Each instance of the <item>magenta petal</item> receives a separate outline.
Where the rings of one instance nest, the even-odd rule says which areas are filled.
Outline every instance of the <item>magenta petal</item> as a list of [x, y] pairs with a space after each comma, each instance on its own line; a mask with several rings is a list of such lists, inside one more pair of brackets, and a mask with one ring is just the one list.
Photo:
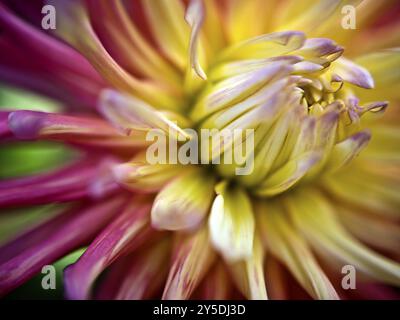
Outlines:
[[18, 206], [70, 201], [92, 196], [93, 187], [99, 179], [102, 180], [104, 173], [104, 161], [83, 160], [78, 162], [78, 164], [53, 172], [53, 173], [18, 179], [13, 179], [0, 182], [0, 207]]
[[104, 151], [104, 149], [117, 150], [126, 149], [134, 150], [138, 144], [138, 140], [121, 134], [105, 120], [93, 117], [79, 117], [53, 113], [49, 113], [34, 111], [21, 110], [12, 112], [8, 115], [8, 127], [16, 139], [25, 140], [31, 140], [40, 139], [60, 141], [71, 144], [78, 147], [95, 149]]
[[3, 140], [11, 137], [12, 135], [8, 125], [8, 118], [9, 112], [3, 111], [1, 111], [0, 114], [0, 139], [4, 139]]
[[75, 249], [86, 244], [119, 212], [126, 200], [125, 197], [115, 197], [110, 200], [104, 201], [76, 212], [68, 212], [69, 217], [59, 225], [58, 223], [51, 222], [46, 226], [52, 230], [46, 230], [47, 236], [43, 239], [37, 239], [34, 244], [24, 251], [6, 262], [0, 265], [0, 296], [4, 295], [11, 290], [17, 287], [40, 271], [42, 267], [55, 261]]
[[51, 113], [32, 111], [27, 111], [23, 110], [10, 113], [8, 118], [10, 130], [12, 131], [17, 138], [27, 140], [35, 139], [39, 137], [58, 137], [65, 140], [72, 140], [80, 137], [84, 138], [91, 137], [103, 138], [109, 136], [115, 136], [119, 133], [105, 121], [97, 118], [77, 117]]
[[76, 263], [68, 267], [65, 271], [64, 279], [66, 290], [67, 298], [80, 300], [89, 298], [91, 288], [97, 276], [117, 258], [138, 247], [154, 233], [150, 225], [150, 215], [151, 203], [143, 199], [135, 198], [133, 203], [129, 204], [122, 214], [111, 224], [95, 239]]
[[29, 52], [31, 59], [33, 54], [37, 60], [41, 58], [46, 61], [46, 64], [50, 67], [62, 68], [64, 71], [68, 71], [74, 74], [81, 75], [96, 82], [101, 83], [101, 79], [90, 64], [78, 53], [63, 43], [30, 26], [30, 25], [21, 20], [3, 5], [0, 5], [0, 25], [4, 33], [12, 38], [14, 42], [18, 44], [24, 52]]
[[96, 108], [97, 96], [101, 89], [105, 88], [105, 83], [85, 58], [62, 42], [33, 27], [16, 16], [2, 4], [0, 4], [0, 27], [2, 34], [0, 41], [0, 80], [9, 84], [16, 85], [29, 90], [33, 90], [67, 103], [68, 108], [80, 112], [89, 110], [83, 107]]

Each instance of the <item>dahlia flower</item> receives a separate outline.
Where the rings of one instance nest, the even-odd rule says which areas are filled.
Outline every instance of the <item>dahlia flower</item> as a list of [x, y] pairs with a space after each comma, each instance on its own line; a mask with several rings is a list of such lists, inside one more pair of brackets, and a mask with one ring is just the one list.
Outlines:
[[[57, 211], [8, 239], [0, 248], [0, 295], [4, 296], [40, 272], [43, 266], [51, 264], [80, 248], [84, 248], [83, 254], [64, 270], [65, 297], [71, 299], [238, 299], [296, 299], [300, 298], [333, 299], [395, 297], [400, 278], [399, 252], [400, 176], [400, 137], [398, 104], [400, 96], [400, 43], [399, 6], [393, 1], [159, 0], [121, 1], [46, 1], [56, 9], [56, 30], [43, 30], [40, 23], [43, 1], [5, 1], [0, 6], [0, 79], [4, 84], [30, 90], [59, 102], [62, 107], [59, 112], [16, 110], [9, 104], [0, 112], [0, 135], [4, 148], [19, 141], [54, 141], [75, 150], [75, 157], [46, 172], [0, 181], [0, 206], [4, 216], [16, 213], [10, 209], [51, 204]], [[253, 170], [247, 175], [237, 175], [235, 169], [243, 163], [175, 164], [152, 164], [146, 159], [147, 133], [154, 129], [191, 138], [184, 129], [253, 129], [254, 135]], [[352, 265], [357, 273], [357, 289], [347, 290], [341, 287], [342, 267]], [[356, 30], [342, 28], [344, 5], [356, 6]], [[232, 151], [232, 141], [219, 148], [218, 155]], [[239, 144], [246, 144], [246, 138], [238, 137]]]

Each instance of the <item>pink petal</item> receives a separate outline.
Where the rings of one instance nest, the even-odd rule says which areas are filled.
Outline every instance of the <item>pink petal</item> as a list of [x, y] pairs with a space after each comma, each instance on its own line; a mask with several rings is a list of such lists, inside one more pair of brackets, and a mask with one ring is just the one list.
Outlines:
[[97, 159], [92, 160], [83, 160], [69, 167], [58, 170], [52, 173], [17, 179], [12, 179], [0, 182], [0, 207], [4, 207], [62, 202], [70, 201], [90, 197], [93, 195], [91, 189], [93, 185], [100, 178], [102, 178], [102, 169], [105, 164]]
[[0, 114], [0, 139], [6, 139], [11, 137], [12, 135], [8, 125], [8, 118], [9, 112], [5, 111], [1, 111]]
[[[66, 213], [67, 218], [62, 217], [58, 217], [43, 226], [39, 230], [44, 233], [39, 236], [38, 231], [34, 233], [34, 243], [13, 258], [0, 265], [0, 296], [4, 295], [12, 289], [17, 287], [37, 273], [43, 266], [51, 263], [62, 257], [66, 254], [90, 241], [103, 226], [107, 224], [114, 215], [120, 210], [123, 203], [125, 203], [125, 197], [115, 197], [78, 211]], [[15, 243], [16, 247], [21, 248], [20, 240], [16, 240], [20, 243]]]
[[77, 262], [69, 267], [65, 270], [65, 277], [66, 295], [71, 299], [75, 299], [80, 300], [89, 298], [91, 288], [98, 275], [116, 259], [139, 246], [154, 233], [150, 226], [149, 214], [151, 205], [146, 199], [135, 198], [117, 218], [96, 238]]

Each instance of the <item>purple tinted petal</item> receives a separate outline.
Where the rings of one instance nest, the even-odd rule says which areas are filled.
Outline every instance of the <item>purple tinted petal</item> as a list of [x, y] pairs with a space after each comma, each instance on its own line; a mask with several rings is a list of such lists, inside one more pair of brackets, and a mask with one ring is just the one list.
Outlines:
[[150, 222], [150, 216], [151, 202], [145, 199], [139, 198], [135, 198], [126, 208], [123, 213], [96, 238], [77, 262], [69, 267], [65, 271], [65, 284], [67, 297], [71, 299], [88, 299], [90, 295], [90, 291], [93, 283], [99, 274], [116, 259], [139, 246], [155, 232], [151, 229]]
[[126, 200], [125, 197], [120, 196], [96, 204], [76, 212], [69, 212], [66, 220], [58, 218], [57, 223], [51, 222], [46, 226], [52, 230], [45, 230], [46, 236], [42, 239], [36, 239], [33, 245], [6, 262], [0, 265], [0, 296], [4, 295], [12, 289], [17, 287], [40, 271], [43, 266], [53, 262], [75, 249], [86, 244], [119, 212]]
[[370, 89], [374, 88], [374, 81], [371, 75], [368, 70], [356, 64], [351, 61], [344, 58], [339, 58], [334, 66], [333, 77], [338, 77], [344, 81], [348, 82], [355, 85], [363, 88]]
[[[104, 180], [108, 174], [111, 176], [111, 171], [105, 173], [106, 160], [102, 161], [93, 161], [82, 160], [79, 165], [73, 165], [68, 168], [53, 172], [52, 174], [47, 174], [20, 179], [4, 181], [0, 183], [0, 207], [18, 206], [59, 202], [63, 202], [96, 196], [97, 194], [93, 192], [94, 185], [98, 181]], [[103, 186], [103, 195], [109, 191], [114, 191], [117, 184], [111, 185], [111, 181], [106, 181], [106, 185]]]
[[8, 127], [17, 139], [28, 140], [43, 139], [61, 141], [72, 144], [79, 147], [88, 147], [104, 151], [105, 148], [118, 150], [123, 149], [128, 149], [132, 150], [139, 145], [143, 145], [143, 139], [125, 136], [120, 134], [116, 129], [103, 120], [93, 117], [82, 117], [70, 116], [59, 114], [22, 110], [10, 113], [8, 120]]
[[17, 138], [30, 140], [40, 137], [50, 137], [70, 140], [80, 136], [84, 137], [101, 138], [118, 135], [118, 132], [106, 122], [100, 119], [84, 117], [77, 117], [57, 114], [33, 111], [16, 111], [9, 114], [9, 126], [11, 130]]
[[73, 175], [73, 173], [84, 169], [91, 170], [96, 164], [100, 160], [96, 159], [92, 159], [86, 158], [60, 168], [40, 174], [24, 177], [13, 179], [0, 181], [0, 189], [8, 189], [20, 186], [31, 186], [35, 184], [44, 183], [57, 180], [55, 179], [62, 179], [67, 177]]

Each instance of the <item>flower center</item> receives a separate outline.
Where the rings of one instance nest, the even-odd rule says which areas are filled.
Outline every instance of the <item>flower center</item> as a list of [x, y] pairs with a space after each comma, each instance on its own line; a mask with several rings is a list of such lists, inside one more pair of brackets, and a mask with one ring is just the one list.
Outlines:
[[[340, 58], [344, 50], [329, 39], [308, 39], [299, 49], [280, 55], [263, 54], [265, 47], [264, 38], [258, 38], [224, 51], [219, 60], [208, 72], [208, 81], [199, 92], [196, 100], [188, 114], [198, 132], [202, 130], [215, 130], [205, 145], [210, 150], [208, 159], [220, 178], [234, 180], [251, 190], [255, 194], [261, 196], [274, 196], [291, 188], [297, 184], [313, 180], [317, 176], [333, 172], [352, 161], [370, 140], [370, 134], [361, 122], [361, 116], [370, 111], [376, 114], [387, 106], [386, 102], [370, 103], [361, 107], [354, 91], [354, 87], [372, 88], [374, 82], [367, 71], [344, 58]], [[233, 135], [235, 130], [254, 130], [254, 135]], [[239, 146], [242, 154], [237, 160], [232, 155]], [[245, 174], [238, 174], [237, 167], [248, 168]], [[233, 161], [228, 163], [223, 161], [227, 152]]]
[[[270, 197], [281, 194], [300, 184], [311, 182], [317, 177], [335, 172], [352, 161], [367, 144], [370, 139], [370, 133], [367, 128], [368, 122], [386, 108], [387, 102], [360, 103], [357, 94], [360, 90], [373, 88], [374, 82], [368, 71], [343, 57], [343, 49], [331, 40], [320, 38], [306, 39], [304, 33], [289, 31], [262, 35], [224, 49], [209, 65], [205, 73], [196, 60], [185, 77], [185, 91], [191, 106], [185, 109], [169, 110], [157, 110], [141, 100], [123, 96], [109, 91], [103, 94], [101, 106], [106, 117], [129, 132], [137, 130], [132, 136], [141, 137], [147, 141], [154, 141], [154, 136], [143, 138], [143, 131], [157, 130], [168, 137], [175, 136], [178, 142], [161, 138], [161, 147], [158, 153], [166, 156], [160, 162], [149, 160], [149, 150], [154, 152], [154, 146], [147, 147], [146, 160], [141, 153], [130, 165], [121, 167], [118, 176], [135, 184], [140, 179], [140, 188], [146, 188], [148, 184], [142, 182], [149, 178], [149, 186], [156, 189], [181, 170], [191, 165], [202, 165], [213, 172], [213, 178], [232, 181], [244, 187], [255, 196]], [[171, 146], [182, 147], [186, 152], [176, 149], [171, 151]], [[187, 152], [193, 151], [193, 144], [196, 154], [188, 157]]]

